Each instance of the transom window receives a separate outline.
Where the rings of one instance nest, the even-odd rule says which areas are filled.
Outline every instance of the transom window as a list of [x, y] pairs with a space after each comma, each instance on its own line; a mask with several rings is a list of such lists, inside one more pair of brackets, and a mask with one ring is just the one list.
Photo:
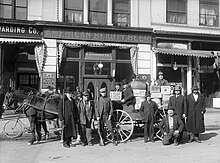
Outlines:
[[0, 0], [0, 18], [11, 19], [23, 20], [27, 20], [27, 0]]
[[113, 3], [113, 25], [116, 26], [126, 26], [124, 27], [130, 26], [130, 0], [114, 0]]
[[90, 0], [89, 3], [89, 20], [90, 24], [102, 25], [106, 25], [107, 23], [107, 0]]
[[74, 23], [82, 23], [83, 21], [83, 0], [65, 0], [65, 2], [64, 7], [65, 5], [64, 13], [65, 11], [64, 16], [64, 20], [65, 22]]
[[218, 18], [219, 4], [218, 0], [200, 0], [200, 16], [199, 20], [200, 19], [199, 23], [200, 25], [213, 26], [218, 26]]
[[182, 24], [186, 24], [187, 22], [187, 0], [167, 0], [167, 23], [173, 23]]

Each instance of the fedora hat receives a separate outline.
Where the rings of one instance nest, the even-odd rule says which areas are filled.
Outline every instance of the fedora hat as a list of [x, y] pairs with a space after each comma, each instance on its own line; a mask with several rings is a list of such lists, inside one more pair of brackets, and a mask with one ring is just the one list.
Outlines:
[[161, 75], [163, 75], [163, 73], [164, 72], [160, 71], [158, 72], [158, 76]]
[[180, 86], [176, 85], [174, 89], [174, 91], [181, 91], [182, 90]]
[[72, 91], [71, 87], [67, 87], [65, 91], [65, 93], [72, 93]]
[[100, 91], [102, 93], [107, 91], [107, 88], [105, 87], [103, 88], [101, 88]]
[[119, 85], [120, 87], [121, 83], [119, 82], [115, 82], [115, 85]]
[[192, 90], [199, 90], [199, 87], [196, 85], [195, 84], [192, 88]]
[[128, 84], [128, 83], [127, 79], [123, 79], [121, 83], [122, 83], [122, 85]]
[[170, 106], [169, 105], [168, 110], [174, 110], [176, 109], [172, 106]]
[[151, 95], [150, 91], [146, 91], [145, 96], [146, 97], [151, 97]]

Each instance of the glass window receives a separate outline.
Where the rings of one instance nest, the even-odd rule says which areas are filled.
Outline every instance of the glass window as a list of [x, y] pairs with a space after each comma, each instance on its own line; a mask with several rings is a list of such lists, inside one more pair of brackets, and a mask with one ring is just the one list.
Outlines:
[[10, 19], [27, 20], [27, 0], [0, 0], [0, 18]]
[[218, 26], [218, 15], [219, 5], [218, 0], [200, 0], [200, 16], [199, 20], [200, 19], [199, 23], [200, 25], [213, 26]]
[[173, 23], [182, 24], [186, 24], [187, 22], [187, 0], [167, 0], [167, 23]]
[[130, 0], [114, 0], [113, 3], [113, 25], [116, 26], [126, 26], [124, 27], [130, 26]]
[[100, 75], [110, 75], [110, 73], [111, 67], [109, 62], [102, 62], [103, 66], [104, 67], [100, 69], [98, 66], [98, 63], [96, 62], [86, 62], [85, 65], [85, 74], [89, 74]]
[[65, 0], [65, 7], [64, 20], [65, 22], [74, 23], [82, 23], [83, 21], [83, 0]]
[[107, 23], [107, 0], [90, 0], [89, 3], [90, 1], [89, 8], [89, 20], [90, 24], [102, 25], [106, 25]]

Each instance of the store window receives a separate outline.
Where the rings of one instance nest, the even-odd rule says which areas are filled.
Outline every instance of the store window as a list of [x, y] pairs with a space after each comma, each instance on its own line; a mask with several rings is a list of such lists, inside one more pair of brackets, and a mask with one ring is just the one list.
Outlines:
[[65, 0], [65, 4], [64, 7], [65, 5], [64, 13], [65, 11], [64, 16], [64, 21], [70, 23], [82, 23], [83, 21], [83, 0]]
[[107, 0], [90, 0], [89, 7], [89, 20], [90, 24], [101, 25], [106, 25], [107, 23]]
[[27, 20], [27, 0], [0, 0], [0, 18], [11, 19], [23, 20]]
[[130, 26], [130, 0], [114, 0], [113, 3], [113, 25], [116, 26], [123, 26], [127, 27]]
[[218, 26], [218, 19], [219, 3], [218, 1], [220, 0], [200, 0], [200, 10], [199, 17], [200, 15], [199, 20], [200, 18], [199, 23], [200, 25], [211, 26]]
[[173, 23], [182, 24], [186, 24], [187, 22], [187, 0], [167, 0], [167, 23]]

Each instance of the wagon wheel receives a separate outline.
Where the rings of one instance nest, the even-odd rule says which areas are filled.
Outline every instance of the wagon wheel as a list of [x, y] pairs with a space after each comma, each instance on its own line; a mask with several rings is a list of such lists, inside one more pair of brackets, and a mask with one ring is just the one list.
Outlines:
[[[124, 142], [128, 140], [131, 136], [133, 132], [134, 128], [134, 124], [132, 119], [130, 115], [126, 112], [122, 110], [115, 110], [113, 113], [111, 120], [112, 120], [112, 128], [114, 132], [115, 137], [113, 138], [117, 141], [120, 142]], [[110, 132], [111, 131], [107, 129], [107, 133], [106, 136], [109, 141], [112, 141], [112, 137]]]
[[22, 131], [22, 127], [21, 123], [17, 120], [9, 120], [9, 121], [5, 123], [3, 127], [3, 131], [4, 135], [8, 137], [9, 138], [16, 138], [21, 136], [23, 132]]
[[159, 110], [156, 116], [156, 121], [154, 122], [155, 136], [157, 138], [161, 140], [163, 140], [163, 135], [160, 129], [159, 130], [159, 126], [162, 120], [165, 115], [165, 114], [164, 110]]

